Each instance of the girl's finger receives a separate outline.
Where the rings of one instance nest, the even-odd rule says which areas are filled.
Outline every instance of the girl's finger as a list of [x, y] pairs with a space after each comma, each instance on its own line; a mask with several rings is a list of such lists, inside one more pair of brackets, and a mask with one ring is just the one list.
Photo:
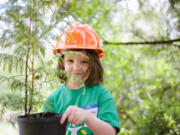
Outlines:
[[71, 112], [68, 116], [68, 121], [69, 123], [73, 123], [74, 120], [76, 115], [77, 110], [74, 108], [72, 108]]
[[78, 120], [76, 122], [75, 120], [73, 124], [76, 125], [81, 125], [83, 123]]
[[79, 118], [77, 114], [79, 112], [76, 112], [76, 114], [74, 116], [72, 123], [76, 125], [77, 125], [77, 120], [78, 122]]
[[82, 124], [83, 120], [82, 122], [81, 117], [82, 113], [81, 115], [81, 110], [77, 110], [76, 115], [75, 115], [73, 120], [72, 123], [76, 125], [81, 124]]
[[71, 113], [72, 107], [71, 106], [69, 107], [68, 108], [63, 115], [60, 122], [62, 125], [67, 118], [70, 113]]

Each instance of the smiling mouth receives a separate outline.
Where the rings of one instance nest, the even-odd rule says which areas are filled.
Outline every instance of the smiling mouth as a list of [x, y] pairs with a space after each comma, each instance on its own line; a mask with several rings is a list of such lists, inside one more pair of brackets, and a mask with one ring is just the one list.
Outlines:
[[75, 75], [82, 75], [84, 73], [72, 73]]

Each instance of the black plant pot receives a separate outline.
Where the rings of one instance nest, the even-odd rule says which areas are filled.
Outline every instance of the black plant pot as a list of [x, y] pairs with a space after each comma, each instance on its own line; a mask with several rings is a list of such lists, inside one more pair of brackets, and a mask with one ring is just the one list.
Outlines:
[[63, 125], [59, 123], [62, 116], [62, 114], [54, 113], [35, 113], [37, 114], [32, 114], [27, 117], [23, 116], [18, 116], [17, 120], [19, 128], [19, 135], [65, 135], [66, 129], [66, 121]]

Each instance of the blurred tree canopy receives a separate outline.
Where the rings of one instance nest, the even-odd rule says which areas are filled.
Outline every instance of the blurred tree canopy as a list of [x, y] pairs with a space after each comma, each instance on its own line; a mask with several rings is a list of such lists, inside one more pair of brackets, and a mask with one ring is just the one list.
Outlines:
[[[24, 63], [27, 50], [26, 49], [28, 42], [28, 32], [31, 21], [32, 24], [30, 44], [33, 44], [35, 48], [35, 88], [42, 98], [46, 96], [51, 91], [61, 85], [56, 76], [56, 69], [57, 59], [52, 56], [52, 50], [55, 46], [58, 37], [61, 31], [68, 25], [78, 21], [88, 24], [97, 31], [103, 42], [106, 55], [102, 60], [105, 72], [105, 79], [104, 86], [110, 90], [115, 100], [121, 124], [121, 131], [119, 135], [180, 135], [180, 53], [180, 1], [176, 0], [154, 0], [150, 1], [140, 0], [57, 0], [8, 0], [0, 5], [0, 69], [0, 83], [2, 87], [0, 89], [0, 108], [2, 113], [5, 109], [14, 110], [22, 110], [21, 102], [23, 102], [23, 94], [20, 86], [24, 85], [23, 79]], [[41, 110], [42, 104], [44, 99], [36, 97], [35, 100], [38, 105], [34, 111]], [[29, 67], [28, 72], [33, 72]]]

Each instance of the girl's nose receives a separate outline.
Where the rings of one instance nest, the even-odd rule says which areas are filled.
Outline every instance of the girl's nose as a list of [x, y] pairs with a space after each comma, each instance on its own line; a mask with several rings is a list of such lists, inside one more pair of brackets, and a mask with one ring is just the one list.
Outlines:
[[76, 71], [80, 70], [81, 68], [80, 64], [78, 63], [74, 63], [73, 69]]

